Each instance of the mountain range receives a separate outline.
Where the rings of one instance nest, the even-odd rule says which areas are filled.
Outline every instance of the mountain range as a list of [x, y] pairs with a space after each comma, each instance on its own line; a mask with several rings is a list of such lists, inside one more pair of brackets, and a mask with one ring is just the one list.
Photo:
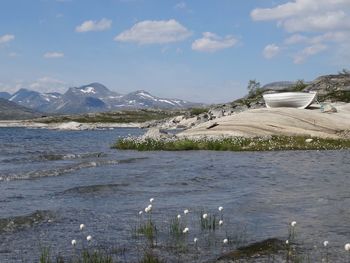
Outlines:
[[41, 93], [36, 91], [25, 89], [21, 89], [11, 95], [2, 91], [0, 94], [0, 98], [5, 98], [22, 106], [41, 112], [63, 114], [76, 114], [94, 112], [99, 112], [116, 110], [137, 109], [157, 108], [158, 109], [179, 109], [195, 107], [199, 107], [204, 104], [189, 102], [178, 99], [170, 99], [157, 97], [152, 95], [146, 91], [140, 90], [123, 95], [110, 90], [100, 83], [92, 83], [90, 84], [78, 87], [71, 87], [63, 94], [57, 92], [45, 93]]

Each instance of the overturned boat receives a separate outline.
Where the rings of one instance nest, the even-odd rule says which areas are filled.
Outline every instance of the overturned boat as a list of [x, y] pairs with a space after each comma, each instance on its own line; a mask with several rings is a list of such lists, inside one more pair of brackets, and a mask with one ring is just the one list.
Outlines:
[[283, 92], [285, 93], [281, 93], [267, 94], [263, 95], [266, 105], [267, 108], [286, 107], [288, 107], [302, 109], [306, 108], [311, 105], [316, 98], [317, 93], [315, 92], [308, 92], [310, 93], [302, 92]]

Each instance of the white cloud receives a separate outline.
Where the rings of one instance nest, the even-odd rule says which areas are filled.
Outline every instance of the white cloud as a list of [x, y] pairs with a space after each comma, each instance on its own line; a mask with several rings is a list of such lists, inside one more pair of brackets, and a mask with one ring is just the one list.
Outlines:
[[49, 59], [60, 58], [64, 57], [64, 53], [60, 52], [46, 52], [43, 56], [44, 58]]
[[47, 76], [43, 76], [45, 77], [42, 77], [29, 84], [29, 88], [40, 92], [64, 92], [67, 84], [63, 81], [58, 79]]
[[[320, 53], [324, 51], [328, 48], [333, 54], [337, 53], [339, 49], [344, 50], [344, 43], [350, 41], [350, 0], [289, 0], [289, 1], [271, 8], [257, 8], [251, 11], [251, 18], [255, 21], [276, 21], [278, 27], [283, 29], [288, 33], [292, 34], [284, 40], [284, 45], [283, 50], [294, 50], [294, 63], [302, 63], [309, 57]], [[300, 51], [295, 51], [295, 46]]]
[[66, 91], [68, 84], [61, 80], [52, 77], [46, 76], [44, 76], [33, 81], [15, 80], [11, 81], [7, 83], [0, 83], [0, 88], [2, 91], [6, 91], [12, 93], [13, 93], [22, 88], [25, 88], [41, 92], [60, 92], [62, 93]]
[[161, 44], [182, 41], [189, 37], [192, 33], [185, 27], [175, 20], [171, 19], [172, 20], [165, 20], [155, 21], [147, 20], [140, 22], [136, 23], [133, 27], [121, 33], [114, 38], [115, 41], [124, 42], [132, 42], [140, 44]]
[[19, 55], [19, 54], [15, 52], [12, 52], [8, 53], [8, 56], [11, 57], [18, 57]]
[[202, 38], [195, 40], [192, 44], [192, 49], [196, 51], [207, 52], [213, 52], [224, 49], [232, 47], [239, 41], [232, 36], [220, 37], [213, 33], [209, 32], [204, 32]]
[[183, 1], [178, 3], [173, 7], [176, 9], [186, 9], [187, 7], [187, 6], [186, 2]]
[[318, 44], [310, 46], [309, 46], [305, 48], [297, 54], [294, 58], [294, 63], [296, 64], [300, 64], [304, 62], [306, 58], [317, 54], [327, 49], [327, 46], [322, 44]]
[[0, 36], [0, 44], [6, 43], [11, 41], [15, 39], [15, 36], [10, 34], [7, 34]]
[[81, 32], [98, 31], [104, 31], [110, 29], [112, 25], [112, 20], [106, 19], [107, 18], [103, 18], [99, 21], [87, 20], [80, 25], [75, 28], [76, 32]]
[[280, 47], [275, 44], [270, 44], [266, 46], [263, 51], [263, 55], [266, 59], [270, 59], [274, 57], [280, 53], [281, 49]]

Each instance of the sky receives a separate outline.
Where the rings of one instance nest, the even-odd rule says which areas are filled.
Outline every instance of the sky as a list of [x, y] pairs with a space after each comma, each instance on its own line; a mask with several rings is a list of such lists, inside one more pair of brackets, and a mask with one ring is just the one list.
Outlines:
[[112, 90], [123, 94], [137, 90], [145, 90], [159, 97], [177, 98], [198, 102], [215, 103], [231, 101], [246, 94], [248, 81], [254, 78], [263, 85], [273, 81], [312, 80], [321, 75], [335, 73], [345, 68], [349, 68], [350, 58], [350, 0], [167, 0], [0, 0], [0, 91], [15, 92], [22, 87], [43, 92], [57, 91], [62, 92], [73, 86], [79, 86], [93, 82], [100, 82]]

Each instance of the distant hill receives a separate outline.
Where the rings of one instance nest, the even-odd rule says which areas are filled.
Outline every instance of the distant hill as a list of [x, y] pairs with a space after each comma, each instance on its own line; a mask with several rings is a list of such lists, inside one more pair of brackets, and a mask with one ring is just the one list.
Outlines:
[[11, 96], [11, 94], [7, 92], [0, 92], [0, 98], [7, 99], [9, 99]]
[[4, 99], [0, 98], [0, 120], [15, 120], [30, 119], [43, 116], [42, 115], [42, 114], [34, 110], [18, 105], [15, 103], [11, 101]]
[[102, 112], [116, 110], [151, 109], [182, 109], [202, 106], [202, 104], [189, 102], [178, 99], [174, 99], [162, 98], [152, 95], [146, 91], [140, 90], [123, 95], [110, 90], [105, 86], [99, 83], [93, 83], [77, 87], [70, 87], [64, 94], [56, 93], [42, 93], [26, 89], [20, 89], [9, 98], [9, 100], [21, 105], [41, 112], [67, 114], [72, 114]]

